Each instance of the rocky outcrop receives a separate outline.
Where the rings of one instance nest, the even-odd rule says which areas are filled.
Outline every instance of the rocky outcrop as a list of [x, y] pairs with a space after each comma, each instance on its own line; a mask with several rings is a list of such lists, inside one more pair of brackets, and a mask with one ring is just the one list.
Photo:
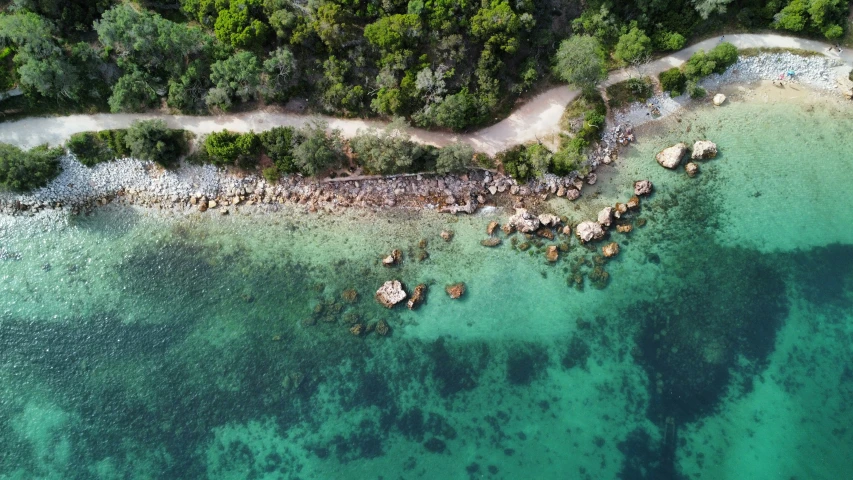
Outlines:
[[605, 233], [604, 229], [599, 223], [590, 221], [583, 221], [576, 228], [576, 236], [583, 242], [589, 242], [594, 240], [598, 240], [604, 237]]
[[613, 211], [614, 211], [613, 207], [606, 207], [599, 212], [597, 217], [598, 223], [604, 227], [608, 227], [611, 225], [613, 218]]
[[616, 230], [621, 233], [630, 233], [633, 229], [632, 225], [628, 224], [625, 224], [621, 225], [617, 225]]
[[488, 225], [486, 229], [486, 233], [491, 236], [498, 228], [500, 226], [498, 222], [494, 221], [493, 221], [488, 224]]
[[552, 263], [556, 262], [559, 258], [559, 252], [557, 246], [552, 245], [547, 247], [545, 255], [547, 261]]
[[687, 145], [683, 143], [679, 143], [663, 150], [656, 155], [657, 162], [662, 166], [669, 169], [674, 169], [679, 165], [683, 157], [688, 150]]
[[424, 301], [427, 288], [425, 284], [418, 284], [415, 288], [412, 294], [407, 303], [407, 307], [411, 310], [415, 309], [418, 306]]
[[538, 217], [541, 225], [547, 227], [554, 227], [558, 226], [560, 222], [560, 218], [558, 216], [551, 214], [540, 214]]
[[713, 105], [717, 106], [721, 106], [726, 100], [727, 98], [724, 94], [720, 93], [717, 94], [712, 98]]
[[619, 252], [619, 246], [616, 242], [612, 242], [602, 247], [602, 252], [605, 258], [610, 258], [616, 256]]
[[465, 292], [466, 288], [464, 282], [460, 282], [451, 285], [447, 285], [445, 289], [446, 293], [448, 294], [451, 299], [457, 299], [461, 297]]
[[688, 176], [692, 178], [693, 177], [694, 177], [698, 174], [699, 168], [697, 164], [692, 162], [690, 162], [685, 165], [685, 170]]
[[398, 249], [394, 249], [391, 254], [386, 257], [382, 260], [383, 265], [388, 267], [396, 265], [400, 263], [402, 259], [402, 251]]
[[701, 140], [694, 143], [691, 158], [693, 160], [702, 160], [714, 158], [717, 156], [718, 150], [717, 145], [710, 141]]
[[548, 228], [542, 227], [536, 231], [536, 235], [542, 238], [544, 238], [550, 240], [554, 240], [555, 236], [552, 230]]
[[510, 235], [515, 232], [515, 227], [509, 224], [504, 224], [501, 228], [501, 229], [506, 235]]
[[406, 299], [407, 295], [402, 286], [401, 282], [397, 280], [392, 280], [384, 283], [377, 291], [375, 297], [378, 302], [387, 308], [391, 308], [395, 305]]
[[521, 208], [516, 208], [516, 214], [509, 218], [508, 223], [514, 227], [521, 233], [531, 233], [536, 231], [540, 226], [540, 220], [525, 209]]
[[634, 194], [637, 196], [643, 196], [651, 194], [653, 190], [653, 183], [647, 180], [634, 181]]
[[483, 246], [488, 247], [495, 247], [500, 245], [501, 243], [501, 239], [496, 237], [492, 237], [483, 240], [479, 243]]
[[640, 200], [638, 196], [634, 194], [626, 203], [627, 208], [630, 210], [634, 210], [640, 207]]

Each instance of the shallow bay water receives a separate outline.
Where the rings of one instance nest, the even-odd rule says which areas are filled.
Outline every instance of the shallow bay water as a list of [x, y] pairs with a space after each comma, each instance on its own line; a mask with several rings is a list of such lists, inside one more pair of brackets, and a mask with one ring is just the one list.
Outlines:
[[[456, 218], [427, 212], [310, 214], [287, 210], [268, 214], [163, 216], [144, 210], [106, 206], [88, 216], [49, 222], [44, 218], [0, 218], [0, 352], [0, 478], [163, 478], [260, 479], [417, 478], [842, 479], [850, 472], [853, 372], [853, 229], [844, 212], [851, 209], [853, 108], [814, 98], [783, 102], [752, 93], [719, 108], [701, 107], [641, 128], [638, 141], [575, 203], [551, 200], [552, 209], [574, 222], [593, 218], [598, 209], [630, 198], [633, 179], [651, 178], [657, 191], [631, 219], [632, 233], [609, 233], [622, 249], [617, 257], [602, 263], [599, 244], [588, 248], [564, 237], [538, 244], [517, 235], [492, 250], [479, 245], [489, 221], [507, 218], [501, 211]], [[701, 164], [697, 178], [658, 167], [653, 154], [674, 142], [717, 141], [722, 154]], [[383, 281], [396, 278], [411, 287], [428, 284], [427, 302], [418, 309], [383, 309], [372, 297]], [[390, 325], [390, 335], [351, 335], [354, 323], [373, 327], [379, 319]], [[567, 242], [557, 265], [546, 264], [543, 248]], [[468, 288], [461, 300], [449, 300], [443, 287], [462, 280]], [[596, 289], [589, 275], [598, 265], [610, 276], [605, 290]], [[381, 258], [395, 248], [403, 250], [402, 266], [382, 267]], [[446, 228], [456, 233], [449, 243], [438, 236]], [[574, 286], [577, 273], [585, 276], [582, 291]], [[347, 289], [358, 291], [357, 299], [343, 298]]]

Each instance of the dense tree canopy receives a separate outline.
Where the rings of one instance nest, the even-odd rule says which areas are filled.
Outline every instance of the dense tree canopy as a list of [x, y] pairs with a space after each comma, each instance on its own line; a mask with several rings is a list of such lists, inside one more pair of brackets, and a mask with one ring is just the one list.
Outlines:
[[585, 88], [593, 86], [605, 76], [604, 53], [598, 40], [590, 36], [573, 36], [561, 43], [556, 55], [555, 74], [562, 79], [571, 84]]

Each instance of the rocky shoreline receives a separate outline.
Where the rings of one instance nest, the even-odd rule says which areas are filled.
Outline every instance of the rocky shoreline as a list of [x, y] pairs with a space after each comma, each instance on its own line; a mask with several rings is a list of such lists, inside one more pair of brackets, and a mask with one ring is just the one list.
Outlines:
[[[481, 205], [508, 206], [523, 203], [531, 206], [555, 196], [573, 200], [580, 198], [584, 185], [596, 183], [596, 173], [578, 173], [565, 177], [550, 175], [523, 184], [494, 170], [473, 169], [463, 174], [409, 174], [385, 177], [320, 179], [291, 176], [273, 184], [256, 175], [248, 175], [207, 166], [186, 165], [173, 171], [163, 169], [151, 162], [125, 158], [87, 168], [70, 155], [61, 158], [62, 173], [47, 186], [27, 194], [0, 192], [0, 215], [32, 215], [45, 210], [60, 210], [75, 215], [112, 202], [176, 212], [217, 212], [221, 214], [270, 210], [279, 205], [302, 206], [307, 212], [330, 211], [353, 207], [375, 210], [388, 208], [436, 210], [445, 213], [474, 213]], [[592, 170], [601, 163], [610, 163], [617, 157], [619, 147], [633, 140], [631, 130], [620, 125], [605, 132], [596, 150], [590, 154], [589, 165]]]

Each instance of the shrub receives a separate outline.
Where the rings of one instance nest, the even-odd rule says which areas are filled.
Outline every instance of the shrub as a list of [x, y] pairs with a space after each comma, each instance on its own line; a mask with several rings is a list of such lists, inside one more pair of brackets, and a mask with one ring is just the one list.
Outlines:
[[728, 67], [736, 62], [738, 58], [737, 48], [733, 44], [726, 42], [719, 44], [706, 54], [703, 50], [696, 52], [686, 63], [683, 71], [688, 79], [697, 79], [715, 73], [723, 73]]
[[679, 68], [675, 67], [660, 73], [659, 78], [662, 89], [669, 92], [674, 97], [680, 95], [684, 92], [686, 78]]
[[176, 165], [181, 157], [188, 149], [184, 130], [171, 130], [167, 128], [166, 123], [162, 120], [145, 120], [133, 123], [127, 130], [125, 139], [128, 149], [134, 158], [153, 161], [167, 168]]
[[734, 45], [728, 42], [722, 42], [708, 52], [708, 58], [715, 62], [715, 73], [723, 73], [730, 66], [737, 62], [738, 58], [738, 50]]
[[274, 165], [263, 169], [262, 174], [266, 181], [271, 184], [275, 183], [279, 180], [281, 175], [277, 167]]
[[277, 170], [277, 175], [295, 173], [297, 169], [293, 159], [293, 152], [295, 137], [295, 131], [290, 127], [275, 127], [260, 134], [260, 142], [266, 154], [273, 162]]
[[60, 173], [59, 159], [64, 152], [61, 148], [50, 148], [45, 145], [39, 146], [25, 152], [11, 144], [0, 143], [0, 187], [19, 192], [29, 191], [46, 185]]
[[681, 34], [676, 32], [662, 31], [654, 36], [654, 43], [657, 49], [665, 51], [673, 51], [682, 49], [686, 43], [686, 38]]
[[474, 154], [473, 149], [470, 145], [460, 142], [455, 142], [444, 147], [439, 150], [436, 160], [435, 172], [442, 174], [464, 170], [471, 162]]
[[115, 158], [114, 154], [105, 141], [95, 132], [83, 132], [72, 135], [66, 143], [68, 150], [75, 155], [78, 160], [83, 164], [90, 167], [100, 163], [109, 161]]
[[258, 163], [258, 154], [261, 144], [259, 136], [253, 132], [241, 134], [224, 130], [210, 134], [204, 139], [203, 147], [211, 163], [218, 166], [228, 166], [237, 164], [243, 168], [250, 168]]
[[388, 124], [382, 131], [371, 129], [352, 138], [350, 142], [353, 152], [357, 155], [359, 163], [369, 172], [385, 174], [411, 171], [416, 161], [422, 154], [422, 146], [411, 141], [406, 129], [405, 121], [400, 118]]
[[334, 130], [328, 135], [326, 131], [327, 123], [318, 121], [299, 130], [297, 145], [293, 151], [294, 164], [302, 174], [313, 176], [339, 163], [343, 157], [341, 136], [339, 131]]
[[97, 132], [98, 139], [99, 137], [113, 153], [115, 158], [122, 158], [130, 155], [130, 151], [127, 145], [126, 139], [127, 131], [126, 129], [118, 129], [114, 130], [105, 130]]
[[545, 147], [540, 144], [534, 144], [528, 146], [522, 145], [516, 146], [497, 154], [497, 158], [504, 167], [504, 172], [519, 181], [526, 181], [541, 176], [548, 171], [551, 160], [551, 154]]
[[687, 92], [691, 98], [702, 98], [708, 93], [694, 81], [687, 82], [686, 88]]
[[621, 62], [630, 64], [642, 60], [650, 54], [652, 47], [650, 38], [646, 35], [644, 31], [636, 27], [632, 27], [627, 33], [621, 35], [615, 47], [613, 55], [615, 59]]

